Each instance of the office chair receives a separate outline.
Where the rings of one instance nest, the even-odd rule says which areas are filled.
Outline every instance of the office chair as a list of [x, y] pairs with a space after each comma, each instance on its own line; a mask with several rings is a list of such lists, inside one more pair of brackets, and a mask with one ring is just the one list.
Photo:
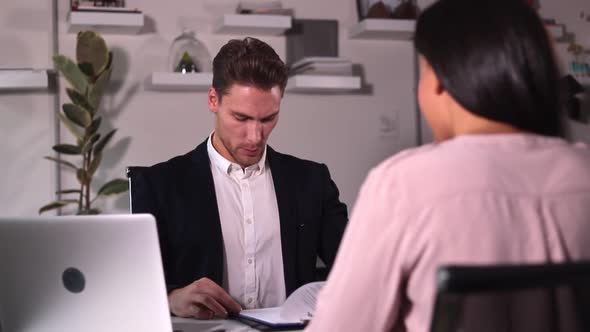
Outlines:
[[590, 331], [590, 262], [526, 265], [478, 266], [443, 266], [437, 270], [437, 295], [430, 332], [471, 331], [539, 331], [543, 332], [570, 331]]
[[126, 172], [129, 183], [129, 199], [130, 213], [134, 213], [133, 204], [133, 199], [142, 199], [138, 196], [142, 195], [139, 193], [142, 192], [141, 187], [144, 182], [136, 180], [143, 170], [147, 168], [146, 166], [129, 166], [126, 168]]

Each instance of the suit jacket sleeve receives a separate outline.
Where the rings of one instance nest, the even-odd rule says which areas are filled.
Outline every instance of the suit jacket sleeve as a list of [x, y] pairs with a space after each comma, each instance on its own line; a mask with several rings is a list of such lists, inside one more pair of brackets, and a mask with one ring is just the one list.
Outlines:
[[319, 255], [326, 265], [329, 270], [334, 262], [348, 219], [347, 206], [339, 200], [339, 191], [335, 183], [331, 178], [327, 166], [322, 164], [322, 175], [324, 195], [322, 210], [323, 221], [322, 219], [320, 232]]
[[168, 293], [174, 289], [181, 287], [170, 282], [171, 276], [170, 270], [172, 263], [172, 258], [170, 254], [169, 243], [170, 241], [166, 235], [164, 214], [159, 206], [157, 197], [155, 193], [158, 191], [157, 185], [148, 174], [148, 168], [139, 168], [131, 176], [131, 209], [132, 213], [148, 213], [153, 215], [157, 222], [158, 235], [164, 270], [167, 291]]

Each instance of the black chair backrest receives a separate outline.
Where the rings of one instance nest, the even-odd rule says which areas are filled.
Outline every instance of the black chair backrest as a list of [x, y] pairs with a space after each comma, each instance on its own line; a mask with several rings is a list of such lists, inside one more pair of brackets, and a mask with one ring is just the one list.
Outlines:
[[139, 193], [142, 189], [143, 181], [138, 181], [138, 177], [141, 176], [142, 171], [148, 167], [145, 166], [127, 166], [126, 171], [127, 177], [129, 181], [129, 204], [131, 213], [136, 213], [141, 211], [134, 211], [133, 204], [133, 200], [139, 198]]
[[442, 266], [437, 273], [437, 295], [430, 332], [471, 331], [590, 331], [590, 262], [572, 263], [528, 265], [480, 266]]

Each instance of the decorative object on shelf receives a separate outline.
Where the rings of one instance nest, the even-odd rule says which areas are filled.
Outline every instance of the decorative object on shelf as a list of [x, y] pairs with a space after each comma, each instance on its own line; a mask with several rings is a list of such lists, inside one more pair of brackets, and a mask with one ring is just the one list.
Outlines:
[[117, 129], [110, 130], [104, 137], [99, 131], [102, 119], [98, 114], [101, 100], [111, 76], [113, 57], [104, 40], [100, 35], [92, 31], [83, 31], [77, 34], [76, 55], [76, 62], [63, 55], [53, 55], [53, 62], [56, 68], [70, 84], [72, 88], [65, 88], [72, 103], [65, 103], [58, 115], [62, 123], [72, 134], [76, 139], [76, 144], [58, 144], [53, 146], [53, 150], [61, 155], [81, 156], [81, 164], [77, 166], [74, 162], [63, 159], [47, 156], [45, 158], [74, 171], [80, 185], [80, 189], [68, 189], [57, 191], [58, 195], [71, 195], [78, 198], [59, 199], [40, 208], [39, 213], [73, 204], [77, 205], [77, 214], [81, 215], [90, 214], [99, 214], [101, 210], [91, 207], [96, 199], [128, 191], [128, 181], [121, 178], [115, 179], [104, 184], [98, 191], [92, 200], [90, 194], [90, 187], [94, 176], [101, 162], [104, 148], [110, 142]]
[[237, 7], [236, 12], [238, 14], [244, 14], [267, 15], [278, 15], [293, 16], [293, 9], [283, 8], [281, 1], [269, 0], [271, 1], [264, 1], [258, 0], [256, 1], [240, 1]]
[[202, 72], [212, 72], [211, 57], [204, 44], [196, 38], [193, 31], [185, 29], [182, 34], [175, 38], [170, 48], [169, 53], [168, 66], [172, 71], [181, 73]]
[[357, 5], [359, 21], [369, 18], [392, 19], [416, 19], [420, 13], [420, 9], [417, 5], [416, 0], [357, 0]]
[[417, 19], [420, 13], [420, 9], [417, 5], [415, 0], [402, 0], [401, 4], [400, 4], [392, 11], [391, 16], [392, 19]]
[[572, 43], [568, 46], [567, 50], [572, 56], [569, 66], [568, 70], [570, 74], [577, 78], [585, 78], [590, 77], [590, 60], [589, 62], [590, 54], [590, 50], [586, 49], [581, 45], [577, 43]]

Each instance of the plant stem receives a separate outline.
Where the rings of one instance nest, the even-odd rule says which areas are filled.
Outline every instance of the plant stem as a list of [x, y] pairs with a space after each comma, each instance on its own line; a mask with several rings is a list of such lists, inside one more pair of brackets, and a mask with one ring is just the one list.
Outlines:
[[[81, 184], [79, 197], [78, 202], [78, 214], [80, 214], [83, 210], [83, 194], [85, 189], [85, 185], [83, 180], [84, 179], [80, 180], [80, 184]], [[83, 156], [82, 169], [85, 169], [86, 161], [86, 157], [85, 155]]]
[[90, 211], [90, 191], [91, 177], [89, 176], [89, 172], [91, 155], [91, 151], [89, 151], [86, 155], [85, 171], [88, 176], [85, 197], [86, 212]]

